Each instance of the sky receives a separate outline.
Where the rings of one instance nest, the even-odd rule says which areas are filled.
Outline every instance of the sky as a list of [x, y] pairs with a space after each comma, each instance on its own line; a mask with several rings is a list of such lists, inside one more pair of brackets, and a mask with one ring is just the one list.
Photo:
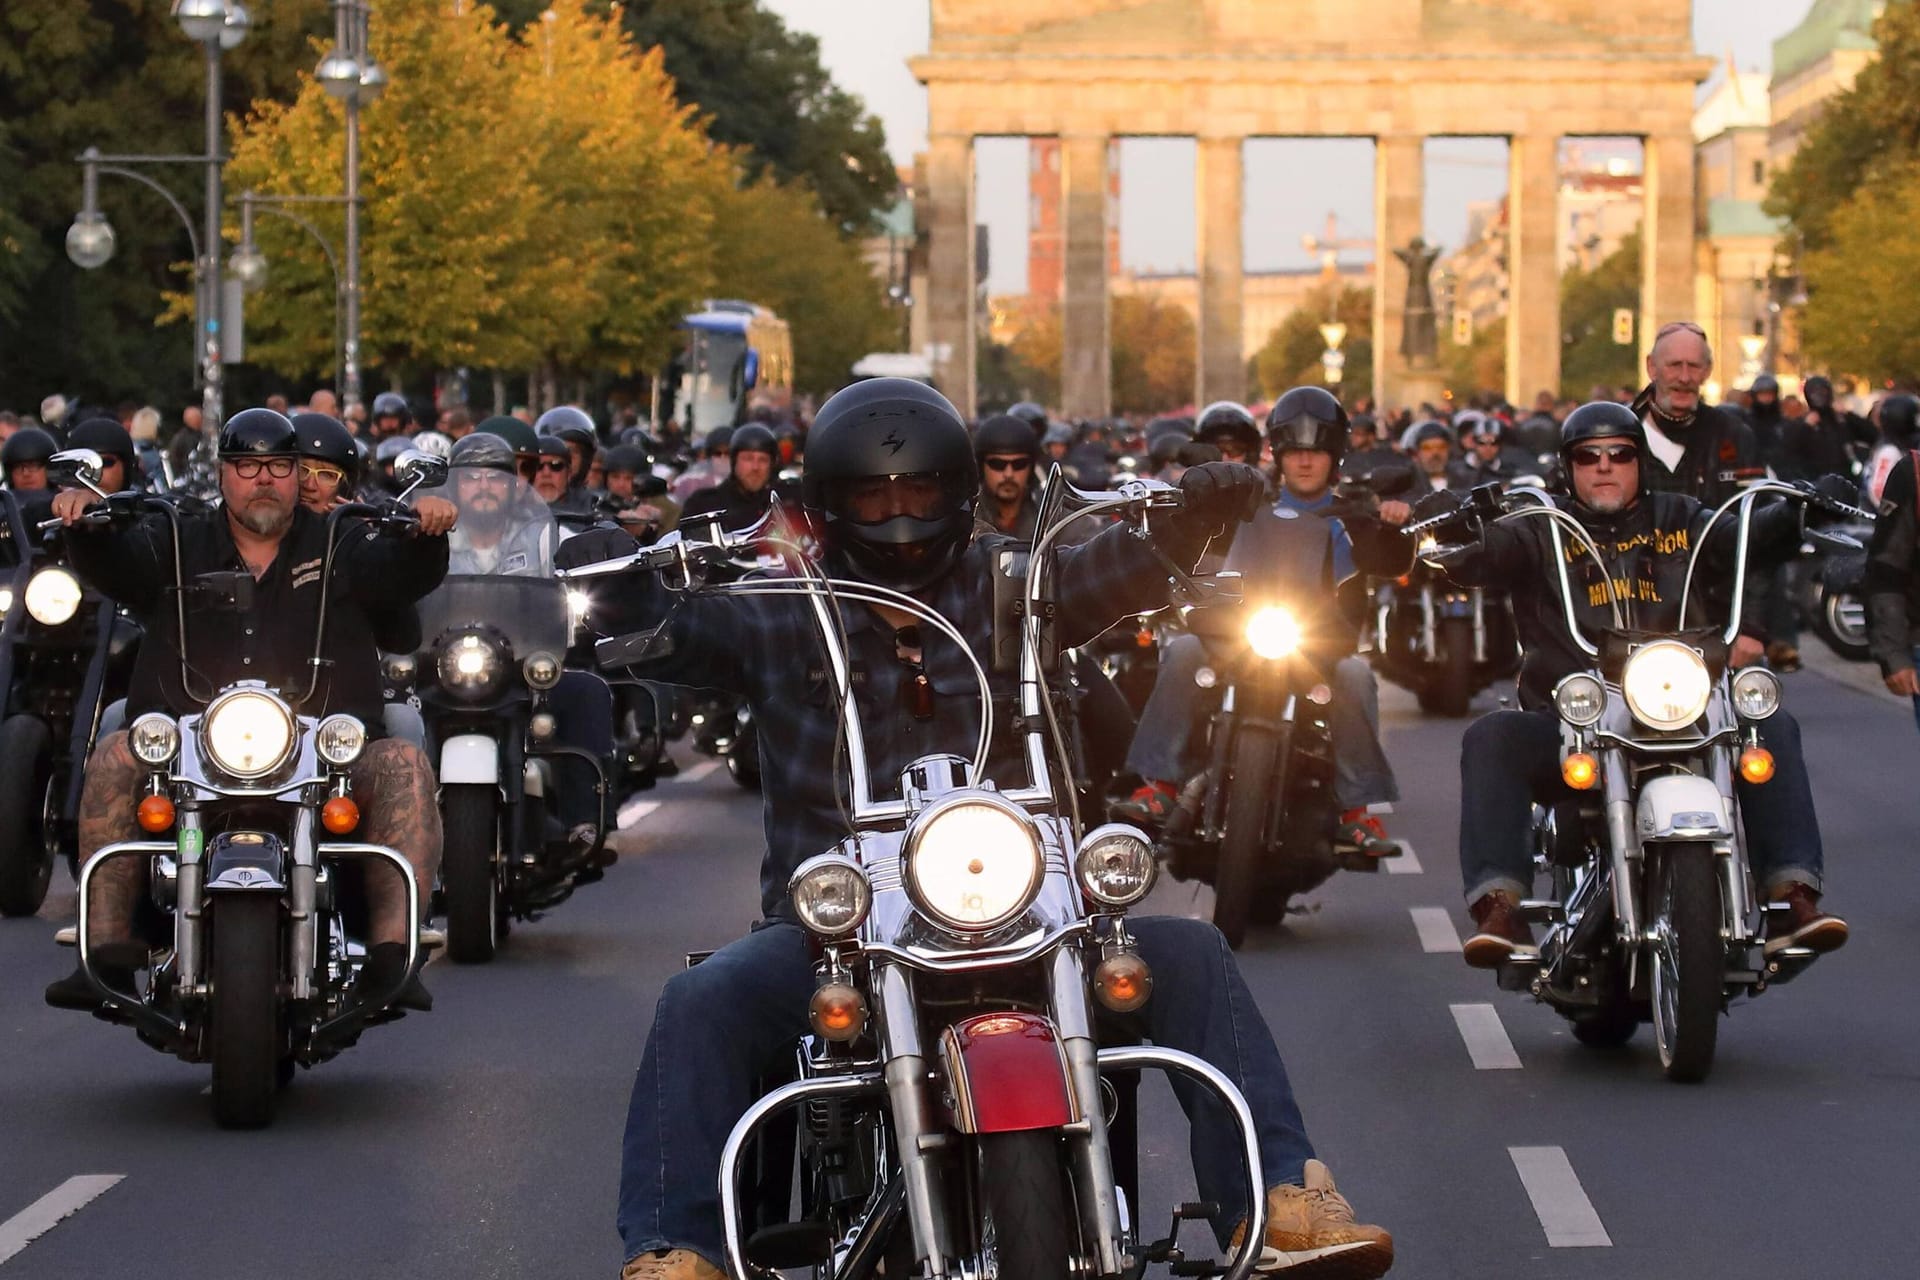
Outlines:
[[[1255, 139], [1248, 143], [1245, 168], [1245, 268], [1251, 270], [1309, 267], [1314, 261], [1301, 246], [1302, 235], [1321, 232], [1331, 211], [1342, 238], [1369, 239], [1372, 233], [1372, 147], [1365, 139]], [[794, 29], [819, 37], [824, 65], [839, 85], [860, 96], [885, 124], [890, 151], [904, 165], [926, 144], [926, 96], [905, 62], [928, 47], [929, 13], [925, 0], [760, 0]], [[1121, 256], [1128, 270], [1191, 271], [1195, 262], [1194, 147], [1189, 139], [1137, 138], [1121, 141]], [[1425, 238], [1452, 250], [1464, 240], [1469, 203], [1500, 198], [1506, 189], [1505, 144], [1498, 139], [1438, 139], [1427, 148]], [[1025, 292], [1026, 165], [1024, 140], [991, 138], [976, 143], [979, 218], [989, 226], [991, 293]], [[1694, 0], [1695, 47], [1722, 60], [1730, 54], [1742, 70], [1768, 70], [1772, 41], [1804, 18], [1812, 0]]]

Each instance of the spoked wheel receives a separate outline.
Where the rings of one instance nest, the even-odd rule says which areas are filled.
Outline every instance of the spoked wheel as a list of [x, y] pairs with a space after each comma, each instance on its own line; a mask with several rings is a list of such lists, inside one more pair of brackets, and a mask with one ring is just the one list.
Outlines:
[[457, 964], [490, 963], [501, 941], [499, 880], [496, 870], [496, 852], [499, 836], [499, 796], [493, 786], [482, 784], [452, 784], [442, 787], [443, 849], [441, 872], [446, 908], [448, 957]]
[[55, 856], [54, 843], [57, 832], [50, 734], [44, 722], [31, 715], [17, 715], [0, 723], [0, 783], [0, 916], [31, 916], [40, 909], [48, 890]]
[[1233, 727], [1234, 737], [1230, 759], [1231, 776], [1225, 821], [1214, 884], [1216, 894], [1213, 921], [1235, 950], [1243, 943], [1254, 908], [1254, 896], [1262, 892], [1267, 806], [1278, 789], [1274, 776], [1280, 741], [1272, 729], [1242, 723]]
[[1656, 874], [1650, 922], [1652, 936], [1651, 992], [1654, 1027], [1663, 1069], [1670, 1080], [1689, 1083], [1704, 1080], [1711, 1068], [1725, 987], [1725, 953], [1721, 938], [1722, 913], [1719, 881], [1711, 848], [1704, 844], [1680, 844], [1667, 847]]
[[981, 1233], [983, 1272], [1005, 1280], [1062, 1280], [1073, 1273], [1074, 1241], [1070, 1226], [1075, 1216], [1067, 1200], [1059, 1134], [1048, 1129], [980, 1136], [978, 1140], [980, 1201], [985, 1212]]
[[257, 1128], [271, 1123], [284, 1059], [288, 1058], [278, 992], [280, 972], [280, 902], [276, 893], [221, 894], [210, 908], [213, 945], [209, 1015], [212, 1075], [211, 1098], [216, 1123], [226, 1128]]

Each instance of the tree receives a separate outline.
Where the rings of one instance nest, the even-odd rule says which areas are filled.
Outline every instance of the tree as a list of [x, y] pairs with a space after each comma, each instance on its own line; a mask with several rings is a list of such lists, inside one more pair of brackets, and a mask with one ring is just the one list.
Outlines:
[[1319, 328], [1331, 318], [1348, 326], [1341, 348], [1346, 357], [1341, 392], [1351, 397], [1351, 389], [1363, 386], [1372, 378], [1372, 289], [1332, 282], [1317, 285], [1269, 336], [1253, 359], [1254, 379], [1262, 398], [1274, 399], [1296, 385], [1323, 383], [1322, 356], [1327, 346]]
[[1641, 241], [1638, 230], [1624, 239], [1615, 251], [1589, 271], [1574, 267], [1562, 274], [1560, 308], [1563, 348], [1561, 378], [1562, 395], [1584, 400], [1594, 385], [1632, 385], [1638, 377], [1637, 347], [1615, 343], [1612, 332], [1614, 312], [1621, 308], [1638, 311], [1641, 293]]
[[1834, 211], [1825, 245], [1808, 253], [1803, 268], [1809, 283], [1809, 300], [1802, 319], [1802, 335], [1808, 354], [1823, 367], [1848, 370], [1909, 385], [1920, 376], [1920, 336], [1904, 305], [1920, 281], [1920, 228], [1912, 215], [1920, 196], [1920, 168], [1914, 168], [1896, 183], [1863, 192]]
[[1008, 344], [1012, 367], [1020, 373], [1017, 380], [1023, 388], [1023, 397], [1044, 405], [1055, 405], [1059, 403], [1063, 362], [1063, 337], [1061, 313], [1058, 304], [1052, 304], [1033, 316], [1013, 336]]
[[1485, 393], [1502, 394], [1505, 383], [1507, 317], [1501, 316], [1489, 324], [1477, 327], [1470, 344], [1454, 344], [1450, 334], [1444, 336], [1440, 348], [1440, 358], [1449, 389], [1454, 393], [1456, 403], [1463, 403], [1470, 398]]
[[1195, 389], [1197, 329], [1191, 316], [1182, 308], [1149, 296], [1123, 295], [1111, 298], [1110, 329], [1113, 409], [1116, 414], [1151, 416], [1191, 402]]

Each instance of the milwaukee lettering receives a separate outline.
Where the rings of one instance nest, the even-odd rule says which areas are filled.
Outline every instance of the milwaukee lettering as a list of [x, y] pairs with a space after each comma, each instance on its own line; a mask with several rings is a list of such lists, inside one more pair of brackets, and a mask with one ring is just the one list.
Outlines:
[[1607, 584], [1603, 582], [1587, 584], [1590, 605], [1595, 608], [1606, 607], [1612, 597], [1625, 602], [1663, 603], [1663, 598], [1655, 582], [1645, 578], [1630, 581], [1624, 578], [1618, 578], [1613, 581], [1614, 597], [1609, 596]]

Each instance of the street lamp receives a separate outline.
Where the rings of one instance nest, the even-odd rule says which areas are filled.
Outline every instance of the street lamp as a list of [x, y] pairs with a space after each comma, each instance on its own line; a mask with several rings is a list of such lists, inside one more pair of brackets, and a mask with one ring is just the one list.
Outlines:
[[1338, 385], [1342, 380], [1346, 357], [1340, 348], [1347, 332], [1347, 325], [1339, 322], [1330, 322], [1318, 326], [1325, 345], [1322, 357], [1323, 380], [1330, 385]]
[[368, 46], [370, 5], [364, 0], [332, 0], [335, 28], [335, 45], [316, 67], [315, 76], [329, 95], [342, 102], [345, 109], [345, 277], [340, 289], [344, 319], [344, 351], [339, 365], [343, 410], [361, 402], [362, 384], [359, 349], [360, 326], [359, 109], [378, 99], [388, 83], [386, 73], [372, 59]]
[[115, 233], [102, 214], [84, 212], [77, 215], [66, 236], [66, 250], [70, 260], [83, 269], [90, 270], [103, 266], [112, 258], [116, 245]]

